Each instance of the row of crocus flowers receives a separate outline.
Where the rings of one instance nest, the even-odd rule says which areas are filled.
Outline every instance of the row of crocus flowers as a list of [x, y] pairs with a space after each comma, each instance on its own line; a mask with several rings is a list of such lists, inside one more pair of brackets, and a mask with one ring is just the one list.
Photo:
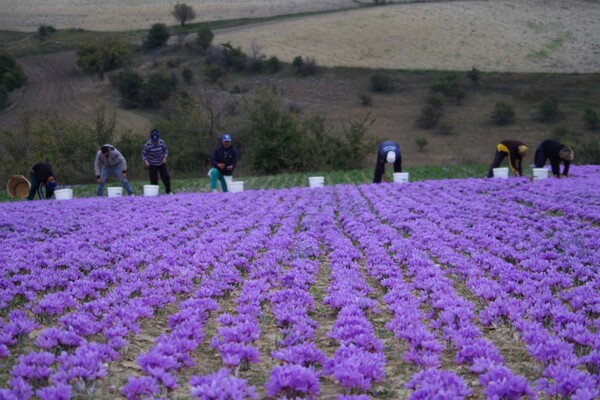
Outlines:
[[[418, 371], [404, 384], [414, 398], [444, 394], [450, 398], [462, 398], [479, 389], [489, 397], [526, 398], [542, 394], [591, 399], [598, 395], [598, 251], [598, 172], [592, 167], [575, 168], [571, 179], [529, 182], [524, 179], [434, 181], [404, 185], [337, 186], [319, 190], [248, 191], [242, 194], [179, 195], [167, 198], [100, 199], [4, 205], [0, 225], [2, 271], [0, 297], [3, 312], [0, 353], [6, 362], [21, 351], [20, 345], [29, 337], [37, 348], [13, 361], [8, 386], [0, 392], [6, 398], [67, 398], [79, 392], [92, 390], [97, 380], [104, 379], [140, 331], [140, 323], [176, 303], [177, 308], [155, 346], [138, 358], [139, 369], [123, 385], [123, 394], [131, 398], [168, 395], [186, 386], [194, 397], [209, 398], [216, 391], [228, 390], [242, 397], [319, 397], [322, 385], [337, 386], [340, 398], [371, 397], [374, 386], [395, 378], [385, 375], [385, 351], [370, 322], [371, 314], [383, 312], [391, 316], [386, 328], [408, 347], [402, 361]], [[540, 363], [540, 377], [529, 381], [507, 366], [499, 349], [485, 337], [481, 325], [511, 324], [534, 363]], [[330, 270], [323, 303], [336, 315], [327, 336], [338, 344], [329, 354], [319, 349], [312, 292], [319, 269]], [[186, 383], [177, 379], [182, 370], [194, 370], [196, 352], [200, 346], [211, 346], [221, 359], [222, 367], [207, 375], [195, 375]], [[256, 347], [266, 310], [273, 313], [281, 338], [270, 351]], [[456, 365], [467, 365], [482, 389], [470, 386], [471, 377], [442, 368], [442, 351], [449, 345]], [[241, 377], [266, 366], [270, 373], [262, 388], [255, 388]], [[220, 312], [219, 303], [229, 295], [236, 295], [236, 312]], [[205, 324], [211, 314], [219, 324], [216, 336], [204, 337]], [[463, 281], [476, 302], [453, 289]], [[373, 298], [376, 288], [387, 292], [382, 298]]]

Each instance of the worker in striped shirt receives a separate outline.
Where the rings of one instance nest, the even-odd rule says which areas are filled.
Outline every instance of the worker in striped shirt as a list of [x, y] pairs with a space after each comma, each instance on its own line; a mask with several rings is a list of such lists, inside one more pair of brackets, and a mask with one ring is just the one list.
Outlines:
[[159, 131], [154, 128], [151, 132], [149, 140], [144, 145], [141, 156], [145, 166], [149, 171], [150, 184], [154, 185], [158, 185], [158, 177], [159, 173], [162, 181], [165, 186], [165, 192], [170, 195], [171, 191], [171, 187], [170, 176], [167, 167], [167, 163], [168, 151], [165, 142], [160, 137]]

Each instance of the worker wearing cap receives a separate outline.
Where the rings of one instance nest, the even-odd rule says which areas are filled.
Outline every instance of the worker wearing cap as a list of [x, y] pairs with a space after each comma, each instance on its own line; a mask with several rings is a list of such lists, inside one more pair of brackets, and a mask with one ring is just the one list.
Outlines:
[[493, 171], [494, 168], [498, 168], [504, 159], [508, 156], [509, 166], [515, 175], [519, 177], [522, 176], [522, 162], [527, 153], [528, 149], [526, 145], [523, 142], [515, 140], [505, 140], [498, 144], [496, 148], [495, 156], [488, 172], [487, 178], [490, 178], [494, 176]]
[[558, 178], [560, 175], [560, 162], [564, 162], [563, 176], [567, 177], [569, 170], [570, 163], [574, 158], [574, 151], [568, 146], [556, 141], [548, 139], [543, 141], [537, 146], [534, 161], [536, 168], [543, 168], [547, 160], [550, 160], [553, 175]]
[[385, 163], [393, 164], [394, 172], [402, 172], [400, 146], [396, 142], [390, 141], [384, 141], [379, 144], [374, 174], [373, 183], [381, 183], [382, 179], [387, 182], [387, 177], [385, 173]]
[[29, 201], [33, 200], [37, 192], [39, 200], [43, 198], [43, 189], [45, 188], [46, 193], [45, 198], [50, 199], [53, 195], [57, 185], [50, 165], [46, 163], [40, 162], [33, 165], [30, 174], [31, 185], [27, 199]]
[[170, 195], [171, 191], [171, 187], [170, 176], [167, 167], [168, 150], [164, 141], [160, 137], [159, 130], [153, 129], [150, 134], [150, 138], [144, 145], [141, 156], [144, 165], [149, 171], [149, 177], [151, 185], [158, 185], [158, 177], [159, 173], [162, 181], [165, 186], [165, 192]]
[[211, 167], [212, 167], [209, 172], [210, 180], [210, 186], [212, 191], [217, 191], [217, 181], [221, 182], [223, 192], [228, 192], [227, 184], [223, 176], [232, 176], [234, 169], [236, 168], [238, 155], [236, 149], [231, 145], [232, 140], [231, 135], [227, 133], [222, 135], [220, 142], [222, 143], [213, 152], [210, 159]]
[[98, 151], [96, 155], [94, 166], [97, 184], [97, 196], [103, 196], [103, 189], [109, 177], [113, 175], [118, 179], [119, 179], [129, 195], [133, 195], [133, 191], [127, 179], [127, 165], [126, 160], [122, 154], [113, 146], [109, 144], [105, 144]]

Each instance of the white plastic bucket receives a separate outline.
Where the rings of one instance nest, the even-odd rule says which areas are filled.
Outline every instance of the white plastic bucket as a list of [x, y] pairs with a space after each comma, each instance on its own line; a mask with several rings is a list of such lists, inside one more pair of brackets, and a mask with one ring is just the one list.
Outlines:
[[121, 187], [108, 187], [107, 189], [109, 198], [116, 197], [121, 197], [122, 195], [123, 188]]
[[396, 172], [398, 173], [393, 173], [393, 182], [396, 183], [408, 183], [409, 181], [409, 173], [407, 172]]
[[508, 177], [509, 172], [509, 168], [508, 167], [504, 167], [502, 168], [494, 168], [493, 170], [494, 178], [507, 179]]
[[73, 190], [68, 188], [64, 189], [54, 190], [54, 195], [56, 200], [69, 200], [73, 198]]
[[144, 185], [144, 196], [157, 196], [159, 192], [159, 185]]
[[309, 184], [310, 188], [323, 188], [324, 186], [324, 177], [320, 176], [316, 176], [318, 177], [309, 177]]
[[233, 181], [229, 183], [228, 184], [228, 191], [234, 193], [239, 192], [243, 192], [244, 188], [244, 182], [242, 181], [237, 181], [233, 182]]
[[229, 184], [233, 181], [233, 177], [231, 175], [227, 176], [229, 175], [223, 175], [223, 177], [228, 186], [229, 186]]
[[533, 173], [533, 179], [534, 181], [542, 179], [547, 179], [548, 177], [548, 170], [545, 168], [534, 168], [532, 169]]

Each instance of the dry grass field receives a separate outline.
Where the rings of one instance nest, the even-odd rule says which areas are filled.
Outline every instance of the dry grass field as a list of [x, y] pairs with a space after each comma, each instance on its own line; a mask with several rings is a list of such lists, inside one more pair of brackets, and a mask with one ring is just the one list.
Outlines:
[[[350, 120], [371, 113], [375, 121], [369, 132], [377, 137], [394, 139], [401, 143], [407, 165], [434, 165], [489, 162], [495, 143], [506, 138], [520, 138], [532, 146], [560, 127], [579, 134], [585, 131], [581, 119], [582, 108], [600, 103], [599, 93], [600, 45], [599, 2], [586, 0], [449, 1], [393, 4], [382, 7], [360, 8], [353, 0], [267, 0], [237, 1], [208, 0], [186, 2], [194, 7], [198, 15], [197, 21], [233, 18], [268, 16], [320, 10], [346, 10], [337, 12], [215, 31], [215, 44], [229, 42], [246, 50], [258, 49], [268, 57], [275, 56], [288, 63], [296, 56], [313, 57], [320, 66], [365, 68], [361, 71], [335, 67], [306, 78], [283, 74], [242, 77], [228, 76], [222, 84], [226, 92], [236, 86], [250, 89], [266, 84], [277, 86], [286, 101], [305, 114], [318, 113], [326, 116], [329, 124], [340, 128]], [[107, 83], [76, 72], [74, 52], [26, 57], [19, 60], [29, 77], [29, 84], [16, 95], [12, 106], [0, 114], [0, 128], [19, 129], [23, 113], [54, 106], [64, 116], [93, 121], [92, 102], [105, 101], [109, 112], [115, 110], [118, 128], [144, 132], [152, 125], [152, 115], [121, 110]], [[35, 30], [39, 24], [99, 30], [145, 29], [154, 22], [176, 23], [169, 13], [172, 6], [170, 2], [142, 0], [133, 2], [100, 1], [72, 2], [62, 0], [50, 2], [27, 0], [16, 2], [0, 0], [0, 25], [4, 29]], [[416, 128], [415, 121], [430, 95], [429, 87], [440, 77], [420, 70], [459, 71], [466, 96], [461, 105], [447, 104], [442, 122], [454, 133], [445, 135]], [[394, 91], [383, 94], [372, 94], [373, 104], [369, 107], [361, 106], [357, 93], [369, 91], [369, 76], [376, 70], [385, 70], [392, 78]], [[564, 118], [553, 124], [541, 123], [536, 115], [539, 102], [552, 96], [563, 104]], [[512, 125], [500, 127], [490, 122], [489, 116], [498, 100], [515, 105], [518, 121]], [[490, 72], [477, 87], [471, 85], [463, 73], [473, 67]], [[168, 56], [183, 58], [182, 67], [198, 68], [184, 51]], [[418, 137], [425, 137], [429, 144], [421, 152], [415, 142]], [[207, 84], [198, 77], [195, 86], [205, 88]], [[521, 73], [553, 73], [548, 75], [525, 75]], [[568, 136], [561, 139], [571, 142], [579, 139]]]

